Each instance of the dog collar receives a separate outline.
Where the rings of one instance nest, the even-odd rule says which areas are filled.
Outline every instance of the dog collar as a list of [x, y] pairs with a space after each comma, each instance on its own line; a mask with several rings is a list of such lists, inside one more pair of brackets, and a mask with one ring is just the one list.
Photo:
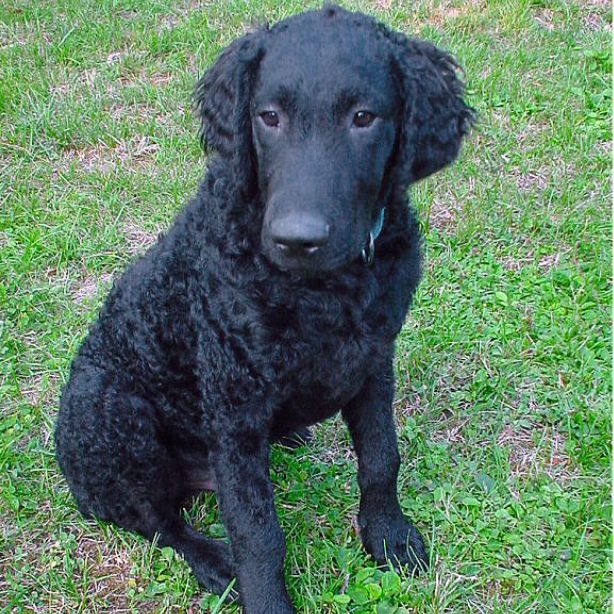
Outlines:
[[367, 245], [362, 249], [361, 255], [364, 262], [367, 266], [371, 265], [373, 261], [375, 253], [375, 247], [374, 243], [380, 234], [383, 228], [385, 213], [385, 207], [381, 209], [381, 210], [376, 222], [370, 230]]

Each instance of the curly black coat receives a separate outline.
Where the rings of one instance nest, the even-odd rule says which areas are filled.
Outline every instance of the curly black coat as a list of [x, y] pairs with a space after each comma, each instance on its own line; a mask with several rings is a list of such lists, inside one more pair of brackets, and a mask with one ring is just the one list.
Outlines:
[[[351, 433], [358, 460], [360, 536], [366, 548], [380, 564], [388, 559], [415, 570], [426, 563], [421, 535], [401, 514], [396, 488], [399, 458], [392, 414], [394, 345], [420, 277], [419, 230], [405, 195], [408, 185], [453, 161], [472, 118], [453, 59], [429, 43], [409, 39], [362, 15], [331, 7], [287, 19], [271, 29], [263, 28], [234, 42], [203, 77], [196, 92], [204, 142], [215, 154], [199, 191], [166, 234], [116, 282], [94, 326], [78, 352], [62, 399], [55, 439], [59, 463], [82, 512], [139, 532], [181, 552], [204, 587], [220, 593], [235, 575], [246, 612], [264, 614], [293, 612], [283, 579], [284, 541], [277, 519], [268, 468], [270, 442], [325, 419], [341, 409]], [[185, 524], [179, 513], [181, 502], [204, 488], [215, 488], [231, 545], [204, 536]]]

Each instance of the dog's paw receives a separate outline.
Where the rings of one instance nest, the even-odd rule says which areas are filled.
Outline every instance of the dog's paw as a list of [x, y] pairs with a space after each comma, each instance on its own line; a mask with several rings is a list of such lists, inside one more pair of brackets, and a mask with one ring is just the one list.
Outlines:
[[[222, 594], [236, 575], [234, 567], [234, 562], [230, 547], [228, 544], [220, 542], [215, 544], [214, 548], [208, 546], [206, 554], [196, 560], [189, 560], [190, 566], [200, 585], [207, 591], [217, 594]], [[233, 601], [238, 599], [238, 592], [233, 588], [228, 597]]]
[[390, 563], [397, 569], [404, 567], [412, 575], [416, 575], [428, 568], [428, 557], [423, 539], [417, 529], [404, 518], [392, 521], [361, 524], [360, 534], [365, 548], [373, 557], [380, 566], [386, 566]]
[[263, 604], [244, 608], [245, 614], [294, 614], [295, 612], [289, 601], [285, 601], [273, 602], [268, 600]]

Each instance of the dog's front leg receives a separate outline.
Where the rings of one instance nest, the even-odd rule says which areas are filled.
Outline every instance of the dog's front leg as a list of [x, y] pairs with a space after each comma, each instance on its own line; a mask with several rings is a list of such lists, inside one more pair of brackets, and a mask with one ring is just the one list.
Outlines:
[[285, 540], [278, 521], [274, 503], [274, 491], [269, 475], [269, 446], [265, 433], [254, 425], [240, 424], [249, 413], [237, 418], [237, 423], [216, 433], [217, 445], [212, 458], [218, 490], [217, 494], [223, 519], [231, 540], [232, 550], [238, 577], [239, 590], [246, 614], [290, 614], [294, 612], [285, 587], [284, 576]]
[[382, 368], [369, 378], [361, 391], [342, 411], [349, 428], [358, 459], [358, 478], [361, 494], [358, 521], [362, 541], [367, 551], [383, 566], [388, 559], [394, 566], [407, 565], [412, 573], [426, 566], [427, 558], [422, 538], [415, 527], [404, 517], [399, 504], [397, 492], [397, 479], [400, 462], [392, 408], [394, 393], [394, 380], [392, 370], [392, 349]]

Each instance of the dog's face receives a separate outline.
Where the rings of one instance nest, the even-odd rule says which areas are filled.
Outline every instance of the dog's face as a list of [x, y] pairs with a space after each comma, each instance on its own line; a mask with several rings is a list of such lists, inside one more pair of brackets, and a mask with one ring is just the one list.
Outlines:
[[250, 105], [252, 140], [257, 163], [258, 186], [265, 209], [261, 233], [263, 251], [272, 262], [282, 269], [313, 274], [341, 268], [359, 256], [380, 213], [386, 173], [395, 150], [402, 106], [399, 89], [392, 77], [390, 60], [381, 50], [373, 47], [365, 37], [339, 27], [335, 20], [322, 21], [318, 29], [290, 28], [271, 38], [259, 67]]
[[271, 28], [251, 33], [233, 43], [202, 78], [196, 92], [204, 143], [232, 164], [240, 204], [257, 203], [262, 208], [257, 227], [247, 230], [259, 233], [263, 254], [280, 269], [313, 276], [342, 268], [359, 257], [391, 194], [402, 195], [410, 183], [433, 173], [454, 160], [474, 114], [463, 100], [463, 83], [456, 77], [456, 61], [432, 45], [393, 33], [367, 16], [332, 7], [295, 16]]

